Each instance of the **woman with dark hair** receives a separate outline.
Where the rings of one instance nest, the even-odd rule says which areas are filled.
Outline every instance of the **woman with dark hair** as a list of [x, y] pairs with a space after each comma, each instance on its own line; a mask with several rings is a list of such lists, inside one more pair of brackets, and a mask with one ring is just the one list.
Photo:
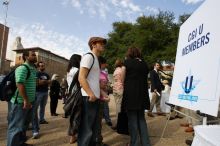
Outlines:
[[[78, 74], [81, 58], [81, 56], [77, 54], [73, 54], [70, 59], [69, 62], [67, 69], [67, 76], [68, 90], [69, 94], [71, 91], [72, 93], [77, 89], [77, 85], [79, 85], [78, 79]], [[74, 115], [73, 115], [70, 113], [69, 117], [70, 115], [69, 122], [70, 122], [68, 130], [68, 135], [71, 136], [70, 141], [71, 144], [76, 142], [77, 139], [76, 134], [75, 127], [73, 127], [73, 120], [72, 122]], [[73, 78], [76, 78], [77, 80], [77, 81], [74, 85], [72, 89], [70, 89], [71, 83], [73, 82]], [[67, 116], [65, 112], [64, 118], [67, 118]], [[75, 77], [76, 75], [77, 77]]]
[[77, 54], [73, 54], [70, 59], [68, 64], [67, 71], [67, 79], [68, 85], [70, 88], [70, 85], [75, 74], [79, 69], [80, 64], [81, 56]]
[[122, 103], [122, 107], [126, 110], [128, 118], [128, 123], [130, 138], [131, 136], [130, 142], [130, 146], [151, 146], [148, 134], [147, 125], [145, 119], [145, 109], [149, 109], [150, 107], [150, 103], [148, 89], [148, 84], [147, 80], [149, 69], [148, 71], [148, 67], [146, 63], [142, 58], [140, 49], [133, 47], [134, 48], [129, 48], [126, 55], [126, 59], [124, 62], [124, 66], [123, 71], [124, 75], [124, 89]]

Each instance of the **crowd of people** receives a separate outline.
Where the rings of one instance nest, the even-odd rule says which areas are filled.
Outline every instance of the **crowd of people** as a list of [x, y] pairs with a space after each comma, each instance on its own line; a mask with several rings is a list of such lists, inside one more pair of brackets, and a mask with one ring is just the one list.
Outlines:
[[[39, 137], [40, 124], [49, 124], [45, 117], [45, 106], [50, 95], [50, 110], [51, 116], [57, 116], [56, 108], [57, 110], [58, 99], [63, 99], [64, 109], [65, 112], [62, 118], [69, 118], [68, 134], [70, 137], [70, 144], [77, 142], [78, 146], [108, 146], [103, 142], [102, 129], [102, 119], [104, 118], [107, 125], [119, 133], [130, 135], [130, 142], [126, 145], [131, 146], [151, 146], [151, 144], [148, 133], [147, 123], [145, 117], [145, 113], [147, 110], [147, 115], [152, 118], [157, 115], [162, 116], [166, 116], [165, 112], [160, 109], [161, 95], [165, 94], [169, 97], [170, 88], [168, 80], [161, 81], [159, 74], [160, 70], [160, 64], [156, 62], [152, 71], [150, 71], [147, 64], [142, 57], [141, 50], [135, 47], [128, 48], [124, 60], [118, 58], [115, 62], [115, 69], [113, 74], [112, 85], [110, 82], [107, 67], [107, 60], [101, 55], [105, 51], [106, 39], [99, 37], [91, 37], [88, 43], [90, 48], [90, 52], [83, 55], [73, 54], [68, 63], [66, 76], [60, 84], [58, 74], [53, 74], [51, 78], [45, 71], [46, 66], [44, 62], [38, 62], [36, 67], [37, 58], [34, 51], [24, 51], [23, 56], [24, 64], [26, 64], [30, 70], [30, 75], [27, 79], [28, 73], [26, 67], [22, 66], [16, 67], [15, 75], [17, 90], [9, 103], [8, 101], [8, 121], [7, 146], [27, 146], [31, 144], [24, 143], [27, 141], [26, 132], [32, 122], [33, 139]], [[113, 124], [109, 114], [109, 106], [108, 104], [110, 99], [109, 94], [113, 94], [116, 107], [116, 122]], [[187, 126], [186, 132], [193, 132], [192, 121], [188, 120], [188, 123], [184, 123], [180, 126]], [[183, 118], [178, 113], [172, 112], [170, 120], [177, 118]], [[156, 105], [156, 112], [152, 111]], [[151, 93], [151, 100], [149, 95]]]

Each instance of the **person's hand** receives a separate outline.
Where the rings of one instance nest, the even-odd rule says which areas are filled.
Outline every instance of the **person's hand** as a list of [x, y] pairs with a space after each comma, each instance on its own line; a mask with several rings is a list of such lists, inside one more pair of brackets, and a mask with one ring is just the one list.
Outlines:
[[25, 100], [24, 99], [23, 105], [23, 109], [28, 109], [32, 108], [32, 105], [29, 101]]
[[93, 94], [91, 95], [89, 95], [89, 101], [92, 102], [96, 101], [97, 99], [95, 95]]
[[104, 97], [104, 101], [107, 102], [111, 101], [109, 100], [111, 99], [107, 96], [108, 97]]

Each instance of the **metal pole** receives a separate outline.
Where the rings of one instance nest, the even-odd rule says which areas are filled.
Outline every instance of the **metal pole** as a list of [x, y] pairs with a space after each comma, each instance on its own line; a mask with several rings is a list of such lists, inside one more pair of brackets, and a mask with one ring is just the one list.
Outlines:
[[6, 8], [5, 17], [3, 31], [3, 32], [2, 36], [3, 34], [2, 39], [1, 49], [0, 60], [0, 72], [2, 72], [2, 68], [3, 64], [4, 61], [2, 57], [3, 57], [3, 51], [5, 36], [5, 31], [7, 23], [6, 19], [7, 21], [7, 14], [9, 2], [11, 0], [7, 0], [3, 2], [3, 4]]
[[[197, 121], [202, 121], [186, 114], [175, 109], [175, 106], [174, 106], [170, 104], [170, 105], [166, 103], [168, 105], [171, 107], [171, 110], [167, 118], [167, 119], [166, 123], [162, 132], [162, 134], [160, 138], [159, 143], [161, 142], [163, 137], [168, 124], [168, 120], [169, 121], [171, 116], [171, 112], [174, 111], [185, 116]], [[207, 124], [207, 117], [204, 117], [203, 120], [203, 126], [206, 122]]]

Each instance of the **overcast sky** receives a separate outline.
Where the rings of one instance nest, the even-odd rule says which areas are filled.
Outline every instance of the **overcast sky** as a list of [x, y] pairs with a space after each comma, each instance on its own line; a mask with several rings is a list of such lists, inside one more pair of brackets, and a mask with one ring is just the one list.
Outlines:
[[[159, 10], [175, 12], [174, 13], [176, 17], [185, 13], [192, 13], [202, 4], [203, 0], [10, 0], [9, 3], [7, 12], [8, 16], [6, 20], [7, 24], [10, 28], [7, 57], [8, 59], [12, 59], [11, 50], [16, 37], [19, 36], [22, 38], [22, 43], [24, 47], [40, 47], [51, 51], [68, 59], [74, 53], [83, 54], [89, 50], [87, 43], [89, 38], [92, 36], [108, 37], [108, 33], [112, 31], [112, 23], [118, 21], [136, 22], [135, 21], [138, 16], [158, 14]], [[6, 7], [2, 3], [7, 0], [1, 0], [0, 15], [0, 23], [5, 24]]]

